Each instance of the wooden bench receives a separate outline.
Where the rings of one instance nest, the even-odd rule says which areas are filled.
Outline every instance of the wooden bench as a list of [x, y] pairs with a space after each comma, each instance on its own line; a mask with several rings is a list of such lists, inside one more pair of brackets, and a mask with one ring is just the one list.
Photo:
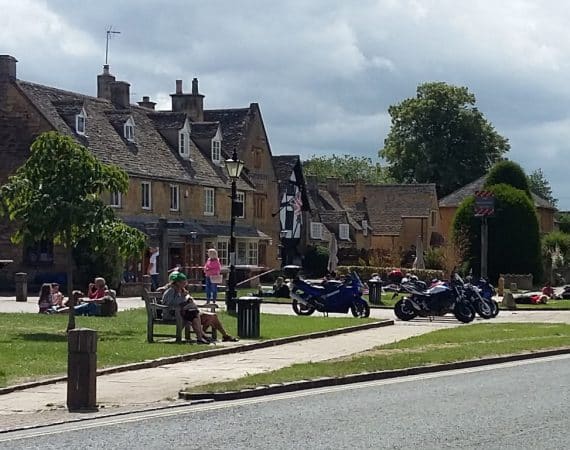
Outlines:
[[[175, 337], [177, 342], [182, 342], [182, 329], [185, 333], [185, 341], [190, 342], [190, 335], [193, 331], [189, 322], [186, 322], [182, 317], [179, 309], [176, 309], [176, 314], [175, 318], [164, 318], [164, 314], [171, 308], [161, 303], [162, 296], [162, 292], [150, 292], [146, 289], [143, 289], [143, 298], [147, 313], [147, 341], [150, 343], [154, 342], [154, 337]], [[175, 326], [175, 335], [169, 334], [158, 334], [154, 332], [154, 325], [168, 325]], [[218, 306], [217, 304], [207, 304], [205, 305], [196, 305], [201, 309], [207, 312], [215, 313]], [[214, 328], [210, 330], [204, 330], [204, 334], [209, 334], [213, 341], [217, 339], [217, 332]]]

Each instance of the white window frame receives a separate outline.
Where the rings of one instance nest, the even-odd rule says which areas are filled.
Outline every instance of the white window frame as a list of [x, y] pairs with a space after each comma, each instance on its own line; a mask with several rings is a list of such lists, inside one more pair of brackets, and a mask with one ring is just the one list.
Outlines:
[[[86, 122], [87, 116], [83, 107], [79, 114], [78, 113], [75, 117], [75, 130], [78, 135], [80, 135], [85, 136], [86, 132]], [[80, 128], [80, 124], [81, 122], [83, 126], [81, 130]]]
[[[152, 208], [152, 183], [147, 181], [142, 181], [141, 184], [141, 208], [145, 210], [151, 210]], [[145, 186], [147, 186], [148, 200], [148, 204], [145, 200]]]
[[207, 216], [211, 216], [215, 215], [215, 189], [213, 188], [209, 188], [205, 187], [204, 190], [204, 215]]
[[244, 240], [240, 240], [236, 242], [236, 264], [241, 265], [245, 265], [247, 264], [248, 256], [248, 243]]
[[247, 264], [251, 266], [256, 266], [258, 265], [259, 257], [259, 245], [258, 241], [249, 241], [247, 245]]
[[111, 192], [110, 195], [110, 201], [109, 205], [114, 208], [121, 208], [122, 206], [122, 193], [117, 191], [118, 192]]
[[367, 236], [368, 234], [368, 221], [364, 219], [362, 221], [363, 236]]
[[178, 151], [180, 156], [186, 159], [190, 159], [190, 128], [188, 120], [186, 120], [185, 124], [180, 130], [178, 136]]
[[220, 261], [220, 264], [224, 266], [228, 266], [229, 264], [229, 239], [218, 239], [216, 243], [216, 248], [218, 252], [218, 257]]
[[134, 142], [135, 140], [135, 125], [134, 121], [131, 116], [126, 122], [125, 121], [123, 132], [124, 130], [124, 138], [130, 142]]
[[310, 232], [311, 238], [312, 239], [317, 239], [322, 240], [323, 236], [322, 223], [318, 222], [311, 222]]
[[211, 144], [211, 158], [213, 163], [220, 164], [221, 162], [221, 141], [217, 139], [212, 139]]
[[170, 211], [179, 211], [180, 209], [180, 190], [179, 185], [174, 184], [170, 184]]
[[245, 192], [243, 191], [237, 191], [236, 196], [236, 203], [242, 203], [242, 215], [236, 216], [236, 218], [245, 218]]
[[342, 223], [340, 224], [339, 225], [339, 239], [342, 240], [349, 240], [350, 238], [350, 229], [348, 224], [344, 224]]

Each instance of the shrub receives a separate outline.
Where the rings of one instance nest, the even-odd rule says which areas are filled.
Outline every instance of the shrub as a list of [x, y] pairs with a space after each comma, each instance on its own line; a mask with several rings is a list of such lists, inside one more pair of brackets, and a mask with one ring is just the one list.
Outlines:
[[403, 273], [416, 275], [421, 280], [428, 282], [434, 279], [445, 279], [445, 274], [443, 270], [415, 269], [403, 269], [395, 267], [385, 267], [363, 266], [339, 266], [336, 272], [340, 275], [346, 275], [354, 271], [359, 274], [363, 281], [369, 280], [372, 276], [372, 274], [378, 274], [383, 280], [387, 280], [387, 275], [393, 270], [402, 270]]
[[[488, 219], [489, 240], [488, 245], [488, 276], [493, 282], [497, 281], [500, 273], [507, 273], [520, 274], [532, 273], [535, 281], [540, 282], [543, 277], [538, 219], [533, 204], [528, 196], [522, 191], [506, 184], [502, 184], [488, 187], [495, 195], [495, 216]], [[453, 229], [453, 238], [457, 245], [462, 247], [462, 255], [465, 265], [465, 270], [472, 269], [476, 275], [480, 273], [480, 244], [481, 228], [480, 219], [474, 216], [474, 197], [465, 199], [458, 209], [454, 218]]]
[[485, 188], [489, 188], [492, 186], [499, 184], [506, 184], [523, 191], [530, 199], [531, 195], [528, 179], [524, 171], [520, 165], [512, 161], [505, 160], [497, 163], [490, 170], [485, 182]]
[[329, 255], [327, 247], [316, 245], [318, 246], [311, 246], [307, 247], [307, 251], [303, 262], [303, 266], [304, 272], [308, 275], [316, 277], [321, 277], [325, 275], [327, 271], [328, 261]]
[[116, 247], [105, 245], [101, 246], [95, 236], [91, 238], [80, 241], [73, 251], [73, 257], [75, 262], [76, 270], [74, 274], [74, 282], [75, 286], [81, 289], [86, 289], [88, 285], [96, 277], [104, 277], [109, 287], [118, 291], [124, 262]]
[[444, 249], [440, 248], [430, 248], [425, 252], [424, 257], [425, 265], [426, 269], [439, 270], [445, 270], [446, 266], [446, 257], [445, 259]]

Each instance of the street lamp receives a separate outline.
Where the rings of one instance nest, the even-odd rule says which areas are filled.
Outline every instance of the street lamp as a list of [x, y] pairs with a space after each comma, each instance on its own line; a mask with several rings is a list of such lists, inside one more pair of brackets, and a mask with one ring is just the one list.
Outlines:
[[229, 257], [229, 271], [228, 286], [226, 290], [226, 307], [228, 312], [236, 312], [236, 295], [235, 252], [235, 248], [236, 244], [234, 231], [236, 214], [237, 190], [236, 183], [240, 176], [245, 163], [238, 159], [236, 150], [234, 147], [232, 158], [225, 161], [225, 164], [228, 175], [232, 182], [231, 187], [231, 211], [230, 234]]

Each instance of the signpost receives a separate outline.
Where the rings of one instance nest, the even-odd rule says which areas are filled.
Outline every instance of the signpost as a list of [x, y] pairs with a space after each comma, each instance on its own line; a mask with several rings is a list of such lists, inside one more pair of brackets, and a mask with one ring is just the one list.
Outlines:
[[494, 207], [494, 196], [492, 192], [488, 191], [475, 191], [475, 217], [481, 217], [481, 277], [485, 278], [487, 277], [488, 257], [488, 224], [487, 219], [494, 215], [495, 210]]

